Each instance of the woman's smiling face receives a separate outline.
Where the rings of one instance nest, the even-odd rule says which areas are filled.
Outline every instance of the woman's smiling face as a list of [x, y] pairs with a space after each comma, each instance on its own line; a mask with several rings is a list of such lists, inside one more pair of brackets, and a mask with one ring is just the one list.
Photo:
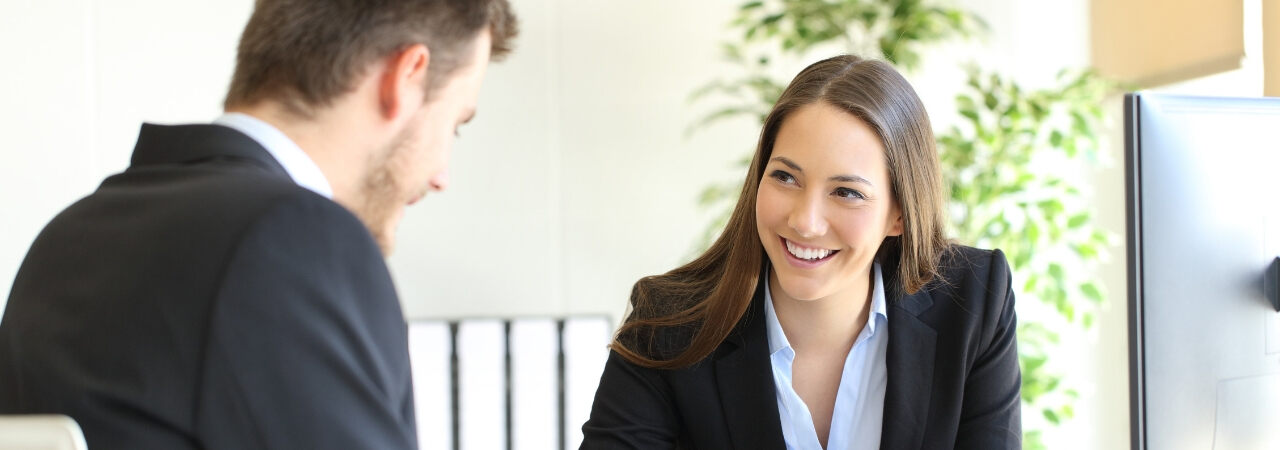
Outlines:
[[822, 101], [797, 108], [782, 122], [757, 193], [756, 218], [761, 241], [780, 286], [774, 286], [796, 300], [814, 300], [833, 296], [858, 295], [853, 290], [858, 279], [868, 275], [872, 261], [884, 238], [902, 234], [901, 211], [894, 200], [883, 146], [876, 132], [862, 120]]

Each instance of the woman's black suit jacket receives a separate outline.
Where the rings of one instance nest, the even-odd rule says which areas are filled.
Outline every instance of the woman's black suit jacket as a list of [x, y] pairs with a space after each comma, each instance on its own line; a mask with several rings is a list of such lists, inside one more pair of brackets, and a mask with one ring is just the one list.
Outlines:
[[[1016, 322], [1009, 267], [1002, 252], [955, 246], [942, 257], [938, 277], [914, 294], [904, 295], [896, 277], [896, 262], [882, 263], [889, 306], [888, 381], [886, 390], [881, 441], [881, 449], [1021, 449], [1020, 378], [1015, 338]], [[719, 449], [784, 449], [768, 347], [763, 305], [763, 283], [759, 283], [751, 305], [735, 329], [712, 354], [692, 367], [676, 370], [644, 369], [611, 352], [602, 376], [589, 420], [584, 425], [583, 449], [653, 449], [674, 448]]]

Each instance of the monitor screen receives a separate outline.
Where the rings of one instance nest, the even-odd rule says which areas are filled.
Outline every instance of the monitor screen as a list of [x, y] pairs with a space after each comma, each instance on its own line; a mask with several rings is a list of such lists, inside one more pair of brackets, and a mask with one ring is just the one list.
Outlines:
[[1142, 449], [1280, 449], [1280, 315], [1265, 293], [1266, 273], [1280, 252], [1280, 99], [1183, 97], [1142, 93], [1125, 96], [1126, 145], [1127, 233], [1132, 448]]

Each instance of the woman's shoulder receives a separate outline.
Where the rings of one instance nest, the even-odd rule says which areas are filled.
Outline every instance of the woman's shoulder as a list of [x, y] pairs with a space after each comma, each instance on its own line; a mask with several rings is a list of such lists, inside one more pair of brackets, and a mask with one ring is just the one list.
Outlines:
[[1010, 297], [1012, 286], [1011, 271], [1004, 253], [998, 249], [983, 249], [953, 244], [942, 254], [937, 267], [937, 275], [924, 288], [936, 299], [945, 300], [969, 312], [976, 313], [982, 310], [1001, 309]]
[[631, 327], [624, 327], [617, 337], [617, 342], [624, 345], [630, 350], [647, 358], [662, 360], [672, 359], [689, 347], [700, 324], [676, 319], [700, 300], [694, 292], [681, 292], [661, 283], [655, 283], [652, 276], [641, 279], [634, 284], [630, 298], [630, 309], [624, 322]]
[[952, 283], [969, 280], [974, 281], [1003, 281], [1008, 278], [1010, 270], [1006, 257], [1001, 249], [984, 249], [956, 244], [951, 244], [946, 251], [942, 252], [938, 265], [938, 276], [935, 282]]

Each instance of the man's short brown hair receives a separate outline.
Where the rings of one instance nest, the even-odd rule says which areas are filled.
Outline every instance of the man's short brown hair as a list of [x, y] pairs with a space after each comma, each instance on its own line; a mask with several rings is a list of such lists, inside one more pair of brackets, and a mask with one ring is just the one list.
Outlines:
[[225, 102], [227, 108], [270, 99], [281, 102], [293, 112], [306, 115], [350, 90], [370, 64], [410, 45], [423, 44], [429, 49], [428, 92], [433, 92], [464, 63], [480, 33], [487, 28], [491, 34], [491, 59], [499, 60], [509, 53], [518, 26], [507, 0], [257, 0], [254, 11], [241, 37], [235, 71]]

